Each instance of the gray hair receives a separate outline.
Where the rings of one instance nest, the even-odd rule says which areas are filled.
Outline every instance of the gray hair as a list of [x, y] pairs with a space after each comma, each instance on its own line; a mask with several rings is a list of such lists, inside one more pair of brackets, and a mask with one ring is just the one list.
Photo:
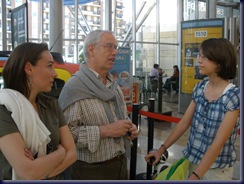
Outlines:
[[101, 38], [101, 36], [105, 33], [109, 33], [113, 34], [113, 32], [112, 31], [104, 30], [96, 30], [91, 32], [90, 32], [86, 37], [83, 44], [83, 52], [85, 61], [86, 61], [89, 55], [88, 50], [88, 46], [91, 45], [98, 44], [100, 42]]

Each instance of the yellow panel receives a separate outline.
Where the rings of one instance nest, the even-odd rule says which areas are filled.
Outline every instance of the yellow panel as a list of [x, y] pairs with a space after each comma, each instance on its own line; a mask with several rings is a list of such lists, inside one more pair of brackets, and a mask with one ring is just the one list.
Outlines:
[[[217, 26], [213, 26], [211, 27], [207, 27], [193, 28], [183, 29], [182, 32], [182, 59], [181, 63], [182, 69], [181, 67], [182, 75], [182, 81], [181, 85], [182, 93], [186, 93], [190, 94], [193, 92], [194, 86], [202, 79], [199, 79], [195, 78], [196, 69], [198, 68], [197, 63], [198, 62], [197, 57], [197, 53], [198, 55], [200, 51], [199, 49], [201, 42], [209, 38], [220, 38], [224, 35], [222, 35], [223, 31], [223, 27]], [[205, 33], [206, 35], [202, 36], [195, 33]], [[189, 50], [190, 55], [185, 52], [188, 51]], [[195, 52], [195, 54], [192, 53]]]
[[55, 68], [56, 71], [58, 75], [57, 78], [64, 80], [66, 83], [67, 81], [71, 76], [71, 75], [67, 70], [63, 69]]
[[[71, 75], [68, 71], [63, 69], [55, 68], [56, 71], [58, 75], [57, 78], [64, 80], [66, 82], [71, 76]], [[0, 68], [0, 72], [1, 74], [3, 69], [1, 66]]]

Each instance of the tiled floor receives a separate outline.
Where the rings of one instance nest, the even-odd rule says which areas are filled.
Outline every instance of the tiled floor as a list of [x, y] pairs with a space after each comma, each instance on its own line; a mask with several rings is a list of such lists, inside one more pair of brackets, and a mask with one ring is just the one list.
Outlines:
[[[140, 128], [139, 126], [140, 134], [138, 138], [137, 159], [136, 173], [138, 178], [141, 178], [142, 173], [146, 173], [147, 171], [147, 165], [144, 158], [147, 153], [148, 137], [148, 126], [147, 117], [143, 116], [141, 118]], [[171, 131], [176, 125], [176, 123], [162, 122], [154, 121], [154, 131], [153, 148], [158, 148], [164, 141], [167, 138]], [[169, 155], [167, 160], [165, 164], [168, 165], [172, 164], [175, 161], [179, 159], [182, 155], [182, 150], [186, 145], [188, 139], [189, 131], [189, 129], [177, 142], [168, 149]], [[170, 94], [164, 93], [162, 98], [163, 98], [162, 112], [167, 111], [172, 111], [172, 116], [175, 117], [181, 118], [183, 114], [178, 113], [178, 94], [175, 94], [175, 92], [171, 92]], [[240, 155], [239, 153], [238, 161], [235, 166], [233, 178], [233, 180], [239, 180], [240, 178]], [[240, 136], [237, 137], [236, 145], [239, 152], [240, 154]], [[147, 106], [144, 106], [142, 110], [146, 111], [148, 110]], [[155, 97], [155, 104], [156, 106], [157, 97]]]

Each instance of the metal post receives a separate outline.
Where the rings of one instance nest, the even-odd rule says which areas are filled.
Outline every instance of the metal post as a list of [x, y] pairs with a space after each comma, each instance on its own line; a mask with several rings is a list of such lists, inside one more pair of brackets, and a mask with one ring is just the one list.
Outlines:
[[[130, 180], [135, 180], [136, 178], [136, 171], [137, 155], [137, 146], [138, 142], [137, 138], [133, 140], [133, 145], [131, 149], [131, 154], [130, 171]], [[138, 128], [138, 122], [139, 108], [139, 104], [133, 104], [132, 111], [132, 120], [133, 124], [135, 124]]]
[[[6, 10], [6, 0], [2, 0], [1, 3], [1, 23], [2, 35], [7, 35], [7, 21], [6, 17], [7, 19]], [[1, 36], [2, 38], [2, 49], [3, 51], [8, 50], [7, 45], [7, 36]]]
[[[148, 151], [147, 149], [148, 153], [153, 149], [154, 130], [154, 119], [148, 117]], [[149, 101], [149, 112], [154, 112], [154, 108], [155, 100], [154, 98], [150, 98]], [[151, 180], [152, 178], [151, 179], [152, 171], [152, 165], [149, 165], [147, 162], [147, 180]]]
[[[62, 12], [63, 6], [63, 1], [57, 0], [53, 0], [51, 1], [50, 2], [50, 14], [49, 23], [50, 27], [49, 34], [50, 37], [49, 42], [50, 47], [52, 47], [52, 51], [54, 52], [63, 53], [63, 34], [62, 36], [63, 30], [63, 16]], [[60, 37], [58, 36], [61, 35]], [[77, 61], [76, 59], [75, 61]]]
[[112, 0], [105, 0], [104, 3], [105, 8], [103, 9], [105, 9], [104, 14], [104, 20], [103, 18], [104, 24], [104, 28], [105, 30], [109, 30], [112, 31]]
[[158, 113], [161, 113], [162, 111], [162, 74], [160, 74], [158, 80]]

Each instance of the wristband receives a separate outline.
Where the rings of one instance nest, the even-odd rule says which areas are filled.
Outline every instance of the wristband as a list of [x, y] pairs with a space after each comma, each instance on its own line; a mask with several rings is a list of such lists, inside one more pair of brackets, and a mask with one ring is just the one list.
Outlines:
[[196, 176], [199, 180], [201, 179], [199, 175], [195, 172], [192, 172], [192, 174]]
[[168, 151], [167, 150], [166, 146], [163, 144], [160, 146], [164, 148], [164, 152]]

